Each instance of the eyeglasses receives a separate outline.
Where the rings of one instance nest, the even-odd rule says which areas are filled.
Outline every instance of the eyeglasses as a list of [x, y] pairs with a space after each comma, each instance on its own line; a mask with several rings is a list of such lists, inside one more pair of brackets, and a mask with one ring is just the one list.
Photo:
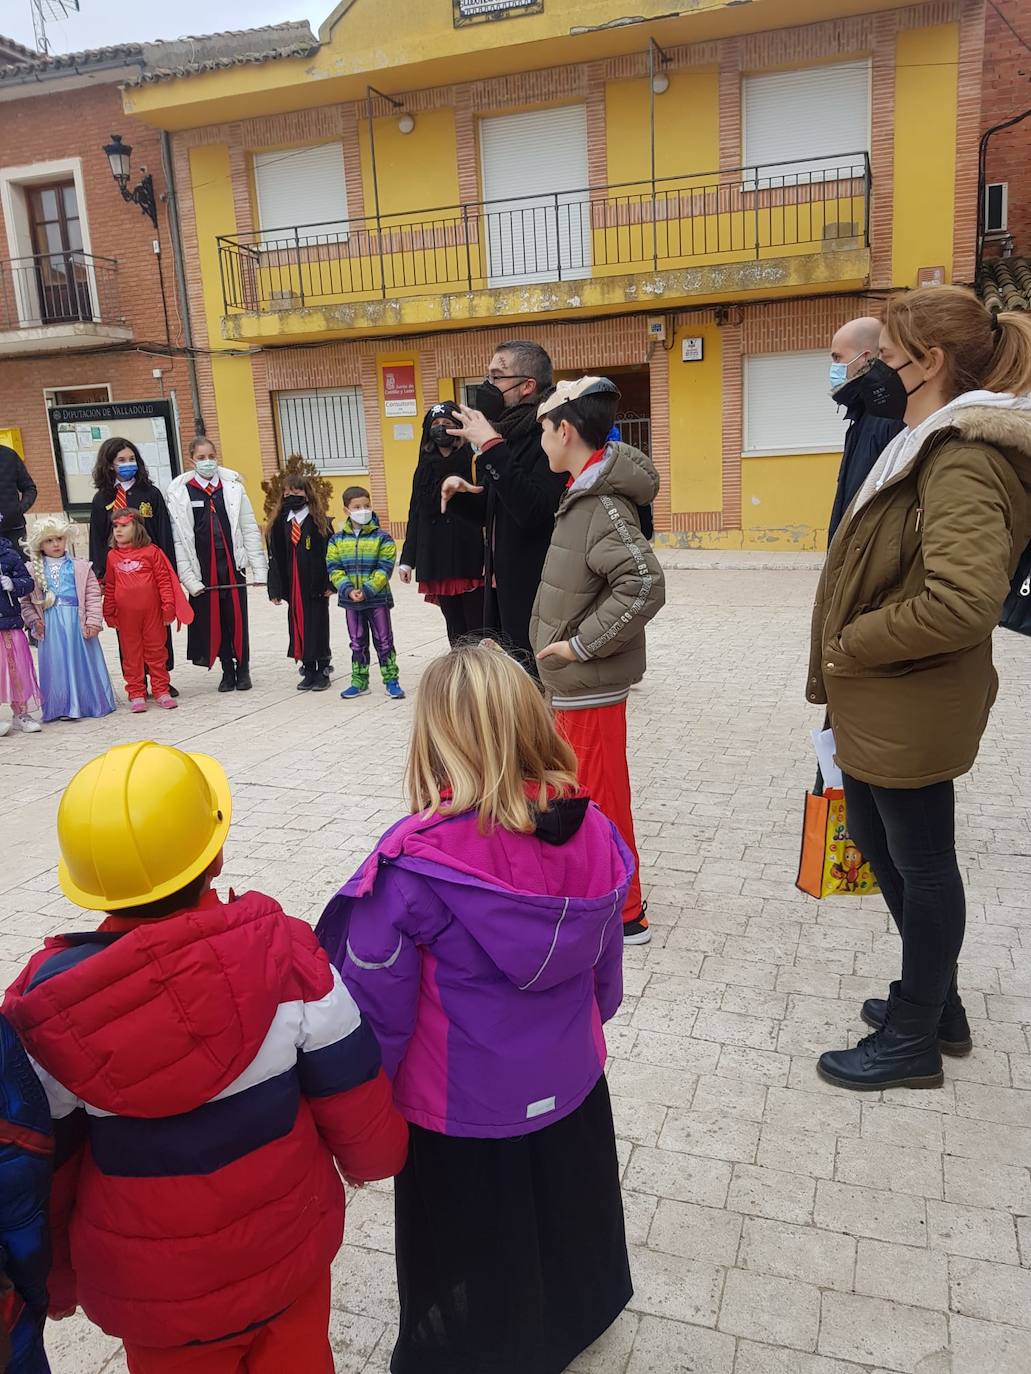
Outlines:
[[531, 379], [525, 375], [494, 373], [488, 371], [487, 376], [487, 380], [493, 383], [503, 380], [525, 381]]

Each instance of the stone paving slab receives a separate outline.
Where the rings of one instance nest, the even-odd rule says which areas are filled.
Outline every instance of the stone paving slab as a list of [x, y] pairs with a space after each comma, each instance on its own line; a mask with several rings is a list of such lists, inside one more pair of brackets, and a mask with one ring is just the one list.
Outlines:
[[[802, 796], [814, 773], [807, 733], [818, 721], [802, 699], [808, 613], [816, 576], [810, 569], [711, 569], [699, 563], [669, 572], [669, 604], [650, 635], [648, 680], [631, 695], [632, 774], [654, 941], [626, 953], [626, 1002], [609, 1031], [610, 1071], [637, 1293], [628, 1312], [572, 1367], [580, 1374], [1027, 1374], [1031, 1366], [1031, 905], [1031, 760], [1026, 717], [1031, 661], [1026, 642], [1000, 634], [996, 652], [1003, 686], [976, 772], [959, 784], [959, 853], [971, 900], [962, 978], [978, 1047], [967, 1061], [948, 1060], [943, 1090], [849, 1095], [819, 1081], [813, 1063], [819, 1050], [860, 1037], [859, 1004], [898, 971], [898, 943], [878, 897], [817, 903], [794, 891]], [[0, 975], [7, 983], [44, 935], [85, 924], [56, 887], [54, 821], [61, 788], [78, 765], [111, 743], [149, 737], [217, 755], [229, 770], [236, 806], [223, 883], [264, 888], [311, 921], [401, 808], [401, 774], [413, 703], [391, 704], [377, 687], [357, 703], [296, 694], [283, 613], [253, 601], [254, 692], [217, 696], [215, 675], [180, 666], [181, 710], [49, 726], [40, 736], [0, 739], [7, 862], [0, 877]], [[334, 1270], [332, 1338], [338, 1372], [386, 1374], [395, 1323], [390, 1185], [376, 1185], [351, 1198], [347, 1242]], [[54, 1374], [117, 1374], [126, 1368], [118, 1343], [78, 1317], [48, 1330]], [[398, 588], [397, 634], [403, 686], [413, 691], [425, 662], [443, 648], [442, 619], [409, 589]], [[347, 645], [340, 615], [333, 632], [342, 659]]]

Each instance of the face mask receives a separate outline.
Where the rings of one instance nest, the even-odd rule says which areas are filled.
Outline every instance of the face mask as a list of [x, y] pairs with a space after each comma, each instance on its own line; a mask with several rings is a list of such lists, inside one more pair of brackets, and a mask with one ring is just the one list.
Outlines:
[[360, 526], [365, 526], [373, 519], [373, 510], [367, 509], [360, 509], [349, 511], [349, 517], [353, 525]]
[[856, 355], [847, 362], [831, 362], [829, 369], [829, 380], [830, 390], [832, 394], [845, 385], [849, 378], [848, 369], [865, 354], [861, 353]]
[[138, 465], [134, 462], [119, 463], [115, 469], [117, 477], [123, 481], [129, 481], [136, 477], [138, 470]]
[[913, 365], [911, 359], [896, 370], [879, 358], [873, 360], [867, 370], [852, 380], [856, 398], [861, 401], [868, 414], [881, 418], [900, 420], [904, 419], [908, 399], [926, 383], [922, 381], [911, 390], [907, 390], [899, 374], [907, 367]]
[[491, 381], [486, 380], [471, 389], [471, 408], [480, 411], [489, 421], [493, 422], [499, 419], [505, 410], [505, 393]]
[[304, 508], [307, 503], [304, 495], [294, 494], [290, 494], [283, 497], [282, 504], [283, 509], [289, 511], [299, 511]]
[[452, 447], [456, 441], [455, 436], [449, 435], [447, 427], [440, 425], [433, 425], [430, 430], [430, 439], [438, 448], [447, 449]]
[[209, 481], [217, 475], [218, 467], [217, 459], [202, 459], [195, 461], [194, 468], [197, 474], [206, 481]]

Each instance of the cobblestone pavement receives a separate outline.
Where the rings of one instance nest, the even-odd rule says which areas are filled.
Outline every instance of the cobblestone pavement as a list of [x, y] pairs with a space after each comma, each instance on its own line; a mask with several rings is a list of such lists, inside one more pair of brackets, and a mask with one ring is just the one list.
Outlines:
[[[1026, 1374], [1031, 1367], [1031, 915], [1031, 765], [1026, 712], [1031, 676], [1029, 645], [1000, 635], [1001, 695], [976, 773], [960, 784], [960, 848], [971, 907], [961, 977], [978, 1047], [968, 1060], [947, 1061], [944, 1090], [855, 1095], [822, 1085], [813, 1070], [817, 1051], [858, 1037], [860, 1000], [883, 989], [898, 969], [898, 943], [878, 898], [816, 903], [794, 892], [802, 794], [813, 773], [807, 730], [818, 722], [802, 700], [808, 610], [815, 579], [808, 571], [678, 571], [670, 574], [669, 605], [651, 633], [651, 672], [631, 701], [636, 811], [655, 939], [627, 955], [625, 1004], [610, 1032], [611, 1070], [636, 1291], [629, 1312], [573, 1368], [581, 1374]], [[380, 693], [347, 705], [335, 693], [301, 698], [284, 655], [285, 616], [255, 600], [254, 692], [217, 697], [215, 676], [180, 667], [181, 710], [48, 727], [41, 736], [0, 739], [7, 861], [0, 890], [0, 974], [7, 983], [43, 934], [83, 926], [56, 886], [54, 821], [60, 790], [79, 763], [115, 741], [147, 737], [217, 754], [231, 773], [236, 809], [224, 881], [268, 890], [296, 914], [313, 919], [399, 809], [401, 765], [413, 702], [395, 706]], [[335, 1268], [333, 1332], [338, 1372], [386, 1374], [395, 1313], [389, 1186], [372, 1187], [351, 1199], [346, 1246]], [[113, 1374], [126, 1368], [118, 1344], [79, 1318], [49, 1327], [54, 1374]], [[398, 634], [403, 685], [415, 689], [422, 664], [443, 645], [439, 614], [399, 587]], [[338, 618], [333, 629], [341, 660], [347, 641]]]

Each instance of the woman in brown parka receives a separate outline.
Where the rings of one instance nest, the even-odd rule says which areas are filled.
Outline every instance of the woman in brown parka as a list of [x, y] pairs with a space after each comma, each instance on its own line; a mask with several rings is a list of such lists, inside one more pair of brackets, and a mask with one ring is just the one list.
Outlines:
[[956, 969], [965, 927], [965, 895], [955, 852], [954, 779], [972, 768], [998, 685], [990, 642], [1016, 566], [1031, 532], [1031, 317], [1011, 312], [994, 315], [962, 287], [917, 289], [888, 302], [879, 356], [864, 375], [864, 402], [874, 414], [904, 418], [907, 428], [889, 443], [841, 523], [828, 554], [814, 607], [808, 699], [827, 704], [843, 776], [850, 834], [870, 861], [902, 940], [902, 971], [887, 1000], [869, 999], [861, 1015], [876, 1030], [852, 1049], [826, 1052], [818, 1061], [822, 1077], [847, 1088], [938, 1087], [943, 1081], [941, 1053], [965, 1054], [971, 1047], [970, 1031], [957, 988]]

